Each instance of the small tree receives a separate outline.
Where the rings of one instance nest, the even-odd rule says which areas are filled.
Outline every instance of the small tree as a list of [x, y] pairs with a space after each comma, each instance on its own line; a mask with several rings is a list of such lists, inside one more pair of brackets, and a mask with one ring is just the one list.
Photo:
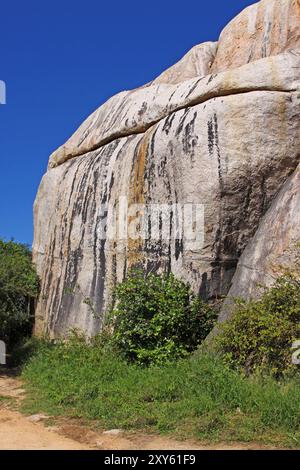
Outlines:
[[29, 333], [32, 325], [34, 301], [38, 295], [39, 283], [37, 275], [31, 261], [31, 253], [28, 246], [11, 241], [5, 242], [0, 239], [0, 339], [9, 345], [13, 345], [23, 336]]
[[115, 306], [111, 313], [114, 333], [113, 340], [117, 347], [126, 358], [143, 365], [158, 364], [184, 357], [197, 348], [211, 330], [216, 316], [212, 309], [193, 294], [188, 284], [175, 278], [172, 274], [168, 276], [164, 275], [150, 274], [146, 276], [142, 271], [131, 271], [127, 278], [115, 287]]

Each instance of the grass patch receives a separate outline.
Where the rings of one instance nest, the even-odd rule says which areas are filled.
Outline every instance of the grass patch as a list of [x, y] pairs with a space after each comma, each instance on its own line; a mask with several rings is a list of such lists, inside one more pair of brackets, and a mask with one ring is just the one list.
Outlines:
[[300, 402], [299, 379], [295, 379], [280, 383], [271, 378], [246, 377], [224, 365], [218, 357], [201, 354], [165, 366], [145, 368], [127, 363], [111, 351], [102, 349], [96, 344], [86, 345], [84, 341], [77, 338], [65, 344], [48, 345], [44, 343], [26, 366], [23, 373], [28, 394], [23, 406], [24, 411], [30, 413], [46, 412], [52, 415], [65, 415], [99, 421], [100, 427], [111, 428], [121, 428], [129, 430], [143, 430], [167, 434], [181, 438], [195, 438], [212, 441], [253, 441], [288, 446], [300, 447]]
[[0, 395], [0, 411], [3, 407], [12, 409], [15, 407], [16, 403], [16, 399], [17, 398], [8, 396], [2, 395]]
[[7, 396], [0, 395], [0, 403], [3, 402], [1, 403], [5, 402], [9, 402], [12, 401], [12, 398]]

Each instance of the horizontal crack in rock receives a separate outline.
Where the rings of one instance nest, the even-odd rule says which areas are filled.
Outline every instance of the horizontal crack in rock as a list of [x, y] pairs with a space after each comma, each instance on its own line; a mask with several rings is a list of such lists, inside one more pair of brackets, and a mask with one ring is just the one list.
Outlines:
[[95, 145], [90, 147], [88, 150], [78, 151], [66, 156], [60, 163], [49, 166], [49, 170], [58, 166], [74, 158], [82, 156], [90, 152], [95, 151], [112, 142], [117, 139], [145, 133], [149, 129], [171, 115], [181, 110], [190, 108], [208, 102], [213, 99], [222, 98], [230, 96], [258, 92], [277, 92], [289, 94], [298, 91], [295, 87], [289, 90], [273, 87], [274, 88], [260, 87], [255, 88], [243, 89], [233, 89], [223, 93], [218, 94], [210, 93], [191, 101], [187, 106], [186, 104], [177, 107], [168, 113], [167, 113], [161, 117], [135, 129], [128, 129], [128, 131], [118, 132], [104, 139]]

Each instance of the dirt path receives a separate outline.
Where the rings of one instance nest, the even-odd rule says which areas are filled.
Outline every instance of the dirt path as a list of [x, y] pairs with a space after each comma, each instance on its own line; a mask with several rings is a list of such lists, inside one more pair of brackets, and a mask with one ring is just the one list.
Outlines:
[[137, 433], [124, 433], [119, 430], [113, 430], [101, 432], [96, 431], [73, 420], [60, 419], [55, 421], [54, 426], [52, 417], [44, 415], [25, 416], [17, 411], [18, 404], [24, 396], [24, 391], [21, 381], [17, 378], [0, 375], [0, 450], [14, 450], [18, 449], [27, 450], [82, 450], [86, 449], [121, 450], [155, 449], [160, 450], [223, 450], [264, 449], [265, 447], [255, 444], [241, 445], [243, 444], [207, 446], [203, 445], [199, 442], [187, 441], [182, 442], [164, 437]]
[[33, 423], [21, 415], [19, 413], [7, 410], [0, 410], [0, 449], [13, 450], [29, 450], [27, 449], [34, 450], [74, 450], [89, 449], [89, 447], [55, 433], [47, 430], [42, 424], [37, 423]]

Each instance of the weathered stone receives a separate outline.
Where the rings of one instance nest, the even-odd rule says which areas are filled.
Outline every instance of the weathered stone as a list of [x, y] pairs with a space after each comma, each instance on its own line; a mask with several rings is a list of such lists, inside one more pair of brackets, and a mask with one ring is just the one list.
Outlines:
[[[143, 262], [146, 269], [159, 268], [172, 271], [177, 275], [186, 279], [206, 298], [226, 294], [239, 256], [252, 235], [278, 188], [298, 164], [299, 122], [294, 119], [295, 113], [300, 112], [298, 92], [258, 92], [215, 98], [199, 105], [181, 110], [162, 120], [145, 134], [118, 139], [98, 149], [51, 170], [44, 177], [36, 203], [36, 232], [34, 248], [36, 262], [43, 280], [39, 313], [46, 315], [49, 329], [57, 334], [75, 325], [91, 333], [98, 330], [102, 321], [94, 318], [88, 305], [82, 304], [85, 297], [93, 299], [96, 311], [104, 311], [109, 301], [111, 284], [121, 280], [128, 266]], [[183, 246], [176, 240], [159, 242], [147, 240], [143, 243], [108, 241], [98, 239], [98, 226], [101, 219], [101, 202], [116, 206], [121, 195], [131, 203], [167, 204], [192, 202], [205, 205], [205, 247], [191, 250], [187, 246]], [[74, 289], [78, 283], [81, 290]], [[71, 293], [67, 291], [71, 288], [76, 290]]]
[[299, 76], [298, 68], [300, 61], [298, 51], [290, 51], [285, 54], [258, 61], [254, 64], [247, 64], [235, 70], [193, 79], [175, 85], [163, 84], [154, 85], [128, 92], [123, 92], [111, 98], [88, 118], [65, 144], [52, 154], [49, 163], [49, 169], [59, 165], [70, 159], [96, 149], [118, 138], [144, 132], [158, 122], [175, 111], [207, 101], [214, 98], [259, 90], [264, 91], [294, 91], [298, 88]]
[[35, 414], [33, 415], [29, 415], [27, 419], [32, 422], [35, 423], [37, 423], [41, 421], [49, 419], [49, 415], [41, 414]]
[[247, 63], [255, 61], [259, 59], [279, 54], [289, 49], [300, 47], [300, 0], [263, 0], [250, 6], [243, 11], [227, 25], [221, 34], [218, 45], [216, 57], [211, 70], [214, 73], [238, 67]]
[[242, 298], [248, 300], [251, 298], [257, 298], [263, 292], [262, 287], [270, 287], [280, 275], [282, 275], [287, 271], [293, 271], [295, 262], [299, 257], [299, 251], [297, 247], [300, 241], [300, 165], [295, 172], [284, 185], [275, 199], [267, 213], [263, 219], [254, 237], [247, 246], [240, 259], [232, 282], [232, 286], [229, 292], [228, 297], [224, 303], [219, 319], [221, 323], [229, 318], [233, 310], [235, 298]]
[[105, 431], [102, 433], [105, 435], [117, 436], [123, 433], [123, 430], [119, 429], [113, 429]]
[[[229, 63], [229, 68], [239, 62], [245, 63], [240, 67], [205, 76], [214, 53], [214, 44], [206, 44], [197, 48], [155, 81], [139, 89], [118, 94], [94, 112], [65, 144], [51, 155], [48, 170], [41, 183], [35, 204], [35, 231], [33, 253], [41, 279], [42, 289], [37, 309], [37, 331], [46, 331], [53, 336], [65, 335], [70, 328], [77, 327], [90, 334], [98, 333], [111, 298], [112, 287], [122, 279], [131, 266], [141, 266], [147, 271], [153, 270], [170, 272], [190, 282], [194, 290], [207, 300], [227, 295], [240, 256], [253, 236], [279, 190], [297, 167], [300, 159], [300, 96], [299, 89], [300, 51], [296, 49], [249, 63], [238, 58]], [[204, 233], [197, 229], [197, 240], [190, 239], [187, 233], [190, 227], [184, 227], [183, 234], [178, 234], [178, 221], [182, 206], [191, 204], [204, 206], [205, 216]], [[127, 215], [125, 227], [126, 231], [139, 226], [140, 237], [120, 235], [123, 216], [121, 210], [124, 200], [130, 205], [141, 204], [145, 225], [135, 213]], [[166, 221], [161, 214], [155, 229], [147, 208], [163, 205], [169, 210]], [[217, 53], [217, 62], [221, 63], [222, 46]], [[104, 233], [103, 223], [106, 219], [108, 232]], [[258, 8], [266, 8], [264, 0]], [[249, 51], [249, 47], [241, 44], [241, 48]]]
[[217, 42], [207, 42], [193, 47], [180, 61], [165, 71], [150, 84], [159, 84], [163, 83], [174, 84], [197, 77], [203, 77], [209, 74], [216, 55], [217, 47]]

